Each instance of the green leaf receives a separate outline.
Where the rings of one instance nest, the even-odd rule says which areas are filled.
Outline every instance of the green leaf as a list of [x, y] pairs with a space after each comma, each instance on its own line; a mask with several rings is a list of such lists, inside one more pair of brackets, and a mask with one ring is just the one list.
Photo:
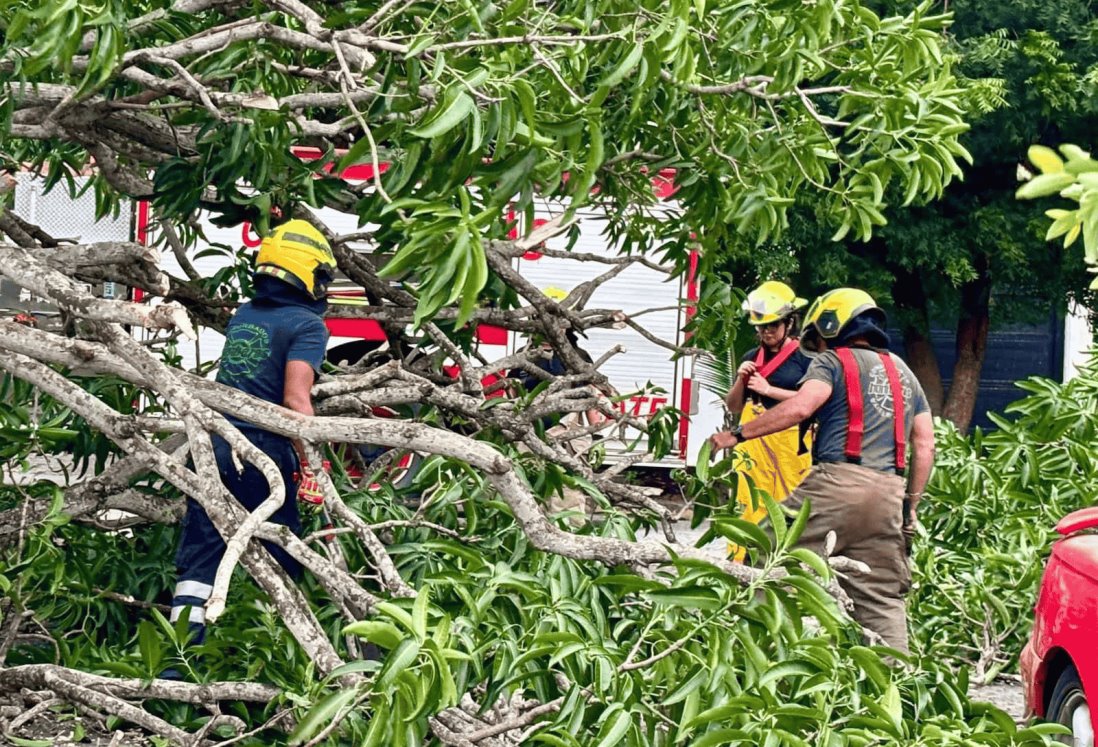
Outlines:
[[353, 622], [344, 627], [342, 631], [344, 635], [354, 635], [374, 643], [382, 648], [390, 650], [395, 649], [406, 636], [395, 626], [387, 622], [367, 620]]
[[712, 445], [710, 441], [706, 439], [699, 450], [696, 461], [695, 468], [695, 473], [698, 480], [704, 483], [708, 481]]
[[420, 643], [413, 638], [405, 638], [387, 658], [383, 667], [379, 674], [376, 685], [378, 691], [384, 692], [392, 685], [396, 678], [417, 660], [420, 652]]
[[300, 722], [288, 738], [291, 746], [300, 745], [308, 741], [338, 715], [341, 710], [350, 705], [359, 694], [358, 688], [348, 688], [331, 694], [313, 706], [305, 717]]
[[615, 69], [603, 78], [598, 85], [609, 89], [614, 87], [621, 83], [634, 69], [640, 61], [644, 52], [644, 45], [637, 41]]
[[721, 747], [731, 744], [742, 743], [757, 744], [756, 740], [751, 734], [739, 729], [719, 729], [705, 734], [695, 740], [690, 742], [690, 747]]
[[708, 681], [710, 674], [707, 667], [701, 666], [697, 666], [683, 681], [661, 701], [666, 706], [671, 706], [684, 700]]
[[52, 747], [56, 743], [51, 740], [42, 740], [23, 738], [9, 734], [4, 737], [9, 742], [16, 747]]
[[414, 636], [416, 632], [415, 626], [409, 613], [401, 607], [391, 602], [380, 602], [377, 606], [377, 612], [386, 615], [398, 623]]
[[1042, 174], [1023, 184], [1015, 193], [1018, 199], [1032, 199], [1052, 195], [1075, 183], [1075, 177], [1066, 173], [1052, 173], [1050, 174]]
[[801, 547], [797, 547], [788, 551], [790, 556], [799, 562], [805, 564], [825, 582], [830, 579], [832, 574], [829, 565], [817, 554], [807, 548]]
[[631, 574], [622, 574], [618, 575], [605, 575], [593, 579], [592, 583], [598, 586], [606, 586], [626, 592], [658, 590], [664, 588], [658, 581], [647, 579]]
[[879, 690], [884, 691], [888, 686], [890, 682], [888, 671], [880, 656], [873, 650], [863, 646], [852, 646], [846, 651]]
[[646, 592], [645, 596], [653, 602], [660, 605], [689, 609], [714, 610], [720, 608], [723, 604], [719, 594], [711, 588], [695, 586], [654, 590]]
[[595, 747], [618, 747], [620, 741], [628, 731], [631, 725], [631, 715], [621, 704], [613, 704], [607, 710], [607, 715], [600, 733], [601, 737]]
[[783, 679], [800, 676], [809, 676], [818, 673], [818, 669], [800, 662], [791, 662], [787, 661], [778, 664], [771, 668], [761, 676], [758, 683], [759, 687], [766, 687], [772, 683]]
[[808, 522], [811, 511], [811, 499], [805, 498], [797, 513], [794, 521], [787, 531], [783, 547], [789, 547], [795, 545]]
[[421, 642], [427, 638], [427, 619], [429, 607], [428, 606], [430, 595], [430, 585], [424, 585], [419, 589], [414, 603], [411, 617], [413, 630], [417, 638]]
[[898, 733], [903, 731], [903, 716], [902, 703], [899, 691], [895, 684], [890, 683], [881, 702], [882, 706], [888, 714]]
[[1027, 154], [1030, 161], [1044, 174], [1052, 174], [1059, 173], [1064, 171], [1064, 162], [1052, 149], [1045, 146], [1037, 145], [1033, 145], [1028, 150]]
[[389, 718], [389, 704], [387, 699], [379, 698], [370, 715], [370, 725], [360, 747], [379, 747], [384, 744], [391, 744], [392, 742], [386, 739], [391, 722]]
[[150, 673], [158, 673], [163, 651], [160, 638], [153, 622], [143, 619], [138, 626], [138, 640], [142, 661]]
[[740, 545], [756, 547], [765, 553], [770, 553], [772, 549], [772, 544], [769, 536], [757, 525], [742, 519], [721, 516], [713, 519], [712, 526], [718, 533]]
[[1085, 161], [1090, 159], [1090, 153], [1075, 145], [1071, 144], [1061, 144], [1059, 147], [1060, 152], [1070, 161]]
[[409, 134], [426, 139], [435, 139], [455, 128], [465, 120], [476, 107], [474, 100], [468, 93], [461, 91], [448, 100], [444, 102], [440, 109], [431, 115], [419, 126], [409, 130]]

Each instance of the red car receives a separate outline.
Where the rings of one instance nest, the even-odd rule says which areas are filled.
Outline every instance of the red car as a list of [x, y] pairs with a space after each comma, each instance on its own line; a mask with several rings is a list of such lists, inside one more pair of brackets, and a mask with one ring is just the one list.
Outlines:
[[1021, 656], [1021, 665], [1027, 709], [1030, 713], [1071, 728], [1074, 736], [1065, 740], [1079, 747], [1094, 747], [1098, 721], [1088, 705], [1088, 698], [1098, 698], [1098, 534], [1087, 531], [1098, 527], [1098, 506], [1074, 512], [1061, 520], [1055, 529], [1064, 537], [1055, 543], [1042, 580], [1032, 635]]

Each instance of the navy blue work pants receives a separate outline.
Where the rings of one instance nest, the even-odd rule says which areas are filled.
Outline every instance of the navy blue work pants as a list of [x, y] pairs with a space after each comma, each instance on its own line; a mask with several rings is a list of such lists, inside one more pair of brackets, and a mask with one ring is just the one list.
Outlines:
[[[179, 546], [176, 554], [177, 580], [172, 606], [171, 621], [175, 621], [186, 607], [191, 607], [189, 622], [198, 625], [204, 624], [204, 606], [210, 595], [217, 569], [225, 550], [225, 543], [202, 507], [194, 499], [188, 498]], [[301, 524], [296, 500], [297, 486], [294, 477], [299, 468], [299, 461], [291, 442], [284, 437], [267, 432], [250, 429], [244, 432], [251, 442], [268, 455], [279, 468], [286, 488], [286, 500], [269, 521], [289, 527], [295, 534], [300, 534]], [[212, 442], [222, 482], [248, 511], [254, 510], [269, 496], [270, 488], [265, 477], [254, 465], [246, 463], [241, 473], [233, 463], [230, 446], [225, 440], [214, 435]], [[295, 578], [300, 577], [301, 567], [284, 549], [264, 541], [264, 546], [287, 572]]]

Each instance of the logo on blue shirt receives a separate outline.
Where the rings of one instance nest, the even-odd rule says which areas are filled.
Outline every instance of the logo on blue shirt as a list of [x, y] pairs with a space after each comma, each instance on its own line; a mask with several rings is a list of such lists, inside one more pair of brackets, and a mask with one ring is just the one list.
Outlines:
[[223, 383], [233, 385], [242, 380], [254, 378], [271, 354], [270, 335], [264, 327], [247, 323], [238, 323], [231, 326], [228, 332], [217, 379]]

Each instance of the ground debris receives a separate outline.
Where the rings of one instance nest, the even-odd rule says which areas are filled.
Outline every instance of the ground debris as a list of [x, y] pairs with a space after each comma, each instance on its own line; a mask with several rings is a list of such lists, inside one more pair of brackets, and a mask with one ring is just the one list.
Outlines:
[[1004, 675], [988, 684], [972, 684], [969, 689], [969, 695], [973, 700], [990, 703], [1004, 711], [1020, 724], [1024, 723], [1025, 717], [1024, 696], [1020, 678], [1016, 675]]

